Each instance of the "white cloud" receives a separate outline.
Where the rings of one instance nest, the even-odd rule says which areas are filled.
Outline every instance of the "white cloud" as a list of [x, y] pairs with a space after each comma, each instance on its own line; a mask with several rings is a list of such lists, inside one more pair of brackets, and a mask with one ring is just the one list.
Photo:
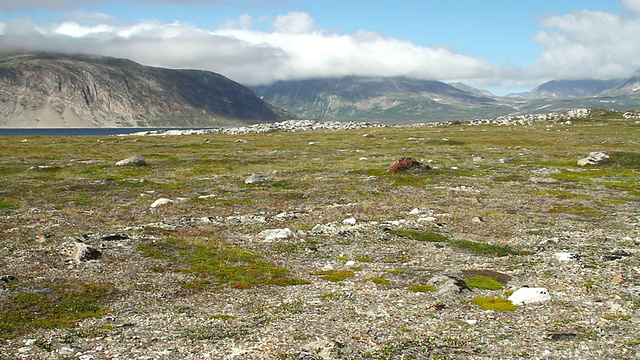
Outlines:
[[[587, 78], [619, 78], [628, 76], [640, 67], [640, 0], [620, 0], [628, 12], [626, 16], [602, 12], [582, 10], [561, 16], [547, 17], [541, 21], [542, 30], [534, 38], [543, 48], [541, 55], [529, 69], [505, 65], [498, 67], [480, 59], [458, 53], [451, 46], [426, 47], [407, 41], [364, 30], [352, 34], [334, 33], [317, 28], [313, 18], [308, 13], [294, 12], [272, 18], [268, 32], [254, 29], [257, 24], [265, 25], [265, 18], [254, 18], [247, 14], [228, 21], [219, 30], [209, 30], [179, 22], [142, 21], [136, 24], [123, 25], [105, 14], [76, 12], [69, 21], [56, 24], [36, 24], [29, 19], [17, 19], [0, 24], [0, 48], [15, 48], [96, 54], [127, 58], [148, 65], [178, 68], [193, 68], [213, 71], [250, 86], [279, 80], [356, 75], [387, 76], [404, 76], [445, 81], [461, 81], [481, 88], [530, 88], [552, 79]], [[71, 3], [75, 0], [57, 0], [58, 5]], [[28, 4], [42, 3], [37, 0], [26, 0]], [[226, 0], [211, 2], [220, 4]]]
[[309, 14], [302, 12], [292, 12], [285, 15], [277, 16], [275, 20], [272, 25], [276, 32], [280, 33], [301, 34], [310, 33], [315, 30], [315, 26], [314, 21]]
[[[637, 40], [640, 36], [640, 20], [637, 16], [627, 20], [620, 16], [608, 13], [582, 10], [561, 16], [555, 16], [544, 19], [541, 24], [547, 29], [536, 34], [535, 40], [544, 47], [544, 51], [530, 70], [530, 75], [534, 77], [561, 78], [618, 78], [627, 76], [640, 67], [640, 44]], [[638, 5], [639, 1], [625, 1], [625, 5], [633, 4]]]
[[457, 54], [445, 49], [422, 47], [407, 41], [386, 37], [376, 33], [362, 31], [352, 35], [326, 33], [316, 30], [313, 19], [307, 13], [290, 13], [276, 18], [271, 25], [274, 30], [269, 32], [251, 30], [254, 19], [247, 16], [241, 17], [229, 28], [211, 31], [180, 23], [162, 23], [154, 21], [144, 21], [134, 25], [122, 26], [107, 24], [84, 25], [73, 21], [68, 21], [41, 29], [29, 21], [14, 21], [6, 24], [5, 29], [6, 36], [0, 38], [0, 48], [20, 47], [20, 48], [88, 53], [128, 58], [144, 64], [167, 67], [204, 69], [220, 73], [239, 82], [250, 85], [270, 82], [283, 79], [299, 79], [313, 77], [330, 77], [356, 75], [398, 76], [403, 75], [426, 79], [451, 80], [485, 77], [495, 73], [495, 69], [487, 62], [474, 58]]
[[637, 15], [640, 15], [640, 0], [622, 0], [623, 7]]

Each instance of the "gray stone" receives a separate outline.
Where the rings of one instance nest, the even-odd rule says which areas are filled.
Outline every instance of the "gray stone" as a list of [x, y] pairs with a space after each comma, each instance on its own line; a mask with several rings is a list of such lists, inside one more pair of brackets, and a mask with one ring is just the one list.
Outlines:
[[75, 242], [75, 248], [72, 254], [72, 259], [78, 262], [84, 262], [94, 260], [99, 260], [102, 256], [102, 252], [97, 249], [86, 244], [79, 242]]
[[245, 184], [252, 185], [258, 185], [268, 183], [272, 181], [268, 176], [253, 173], [252, 175], [245, 180]]
[[4, 275], [0, 276], [0, 282], [3, 283], [8, 283], [13, 281], [17, 281], [18, 279], [18, 278], [12, 275]]
[[116, 166], [135, 165], [141, 166], [142, 165], [146, 165], [146, 161], [145, 160], [142, 156], [138, 155], [134, 155], [134, 156], [119, 161], [115, 164]]
[[431, 278], [426, 284], [436, 287], [437, 295], [441, 295], [451, 293], [459, 293], [465, 290], [469, 290], [468, 286], [462, 280], [455, 276], [451, 275], [436, 275]]

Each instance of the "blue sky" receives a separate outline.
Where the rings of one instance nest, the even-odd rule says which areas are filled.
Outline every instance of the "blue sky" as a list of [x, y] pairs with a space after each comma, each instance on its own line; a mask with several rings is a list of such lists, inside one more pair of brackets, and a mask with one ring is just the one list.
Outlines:
[[128, 58], [143, 64], [176, 68], [196, 68], [217, 72], [239, 82], [250, 85], [288, 79], [356, 75], [402, 76], [451, 82], [459, 81], [500, 94], [526, 90], [552, 79], [591, 78], [625, 78], [640, 67], [640, 0], [423, 0], [417, 1], [365, 0], [334, 0], [312, 1], [290, 0], [140, 0], [118, 1], [92, 0], [0, 0], [0, 47], [89, 53]]

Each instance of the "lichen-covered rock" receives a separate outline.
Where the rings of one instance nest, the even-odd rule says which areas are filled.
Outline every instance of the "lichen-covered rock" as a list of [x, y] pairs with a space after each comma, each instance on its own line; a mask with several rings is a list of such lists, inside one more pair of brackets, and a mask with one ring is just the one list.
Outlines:
[[117, 162], [116, 163], [115, 165], [118, 166], [134, 165], [141, 166], [146, 165], [146, 161], [142, 156], [138, 155], [135, 155]]
[[263, 175], [253, 173], [252, 175], [247, 178], [244, 182], [245, 184], [250, 185], [258, 185], [268, 183], [273, 181], [270, 177]]
[[609, 157], [610, 156], [603, 152], [592, 152], [585, 158], [581, 159], [577, 161], [577, 164], [581, 166], [591, 165], [595, 165], [609, 158]]
[[389, 168], [389, 172], [394, 173], [394, 174], [398, 172], [404, 171], [415, 170], [415, 169], [420, 170], [430, 170], [430, 166], [427, 165], [420, 162], [415, 159], [408, 157], [402, 157], [397, 159], [393, 162]]
[[437, 275], [432, 277], [426, 284], [436, 287], [437, 295], [441, 295], [451, 293], [459, 293], [465, 290], [469, 290], [468, 286], [466, 285], [464, 281], [460, 279], [455, 276], [446, 274], [444, 275]]
[[75, 244], [75, 248], [72, 254], [72, 259], [77, 262], [83, 262], [102, 259], [102, 252], [95, 248], [83, 243], [77, 242]]

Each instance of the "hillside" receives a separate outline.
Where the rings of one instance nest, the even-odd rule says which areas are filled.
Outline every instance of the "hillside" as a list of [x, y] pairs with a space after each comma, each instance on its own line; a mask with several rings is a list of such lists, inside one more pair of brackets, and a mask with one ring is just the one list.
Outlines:
[[502, 99], [476, 92], [468, 91], [437, 81], [416, 80], [403, 77], [390, 78], [370, 77], [347, 77], [290, 81], [282, 81], [269, 85], [252, 87], [258, 96], [273, 104], [286, 109], [302, 118], [318, 120], [340, 120], [412, 123], [500, 116], [516, 111], [510, 99]]
[[[640, 359], [640, 173], [639, 114], [581, 110], [559, 115], [413, 126], [383, 126], [291, 120], [265, 131], [265, 126], [168, 132], [128, 136], [0, 137], [0, 359], [226, 359], [259, 360], [523, 359]], [[399, 157], [412, 157], [423, 164], [412, 171], [393, 174], [386, 170]], [[581, 166], [577, 162], [593, 152], [603, 161]], [[134, 155], [146, 165], [115, 165]]]
[[30, 54], [0, 53], [0, 127], [147, 127], [168, 126], [172, 127], [215, 126], [249, 123], [270, 122], [292, 118], [291, 114], [270, 105], [256, 97], [249, 89], [218, 74], [210, 72], [191, 70], [176, 70], [144, 66], [128, 60], [93, 56], [40, 53]]

